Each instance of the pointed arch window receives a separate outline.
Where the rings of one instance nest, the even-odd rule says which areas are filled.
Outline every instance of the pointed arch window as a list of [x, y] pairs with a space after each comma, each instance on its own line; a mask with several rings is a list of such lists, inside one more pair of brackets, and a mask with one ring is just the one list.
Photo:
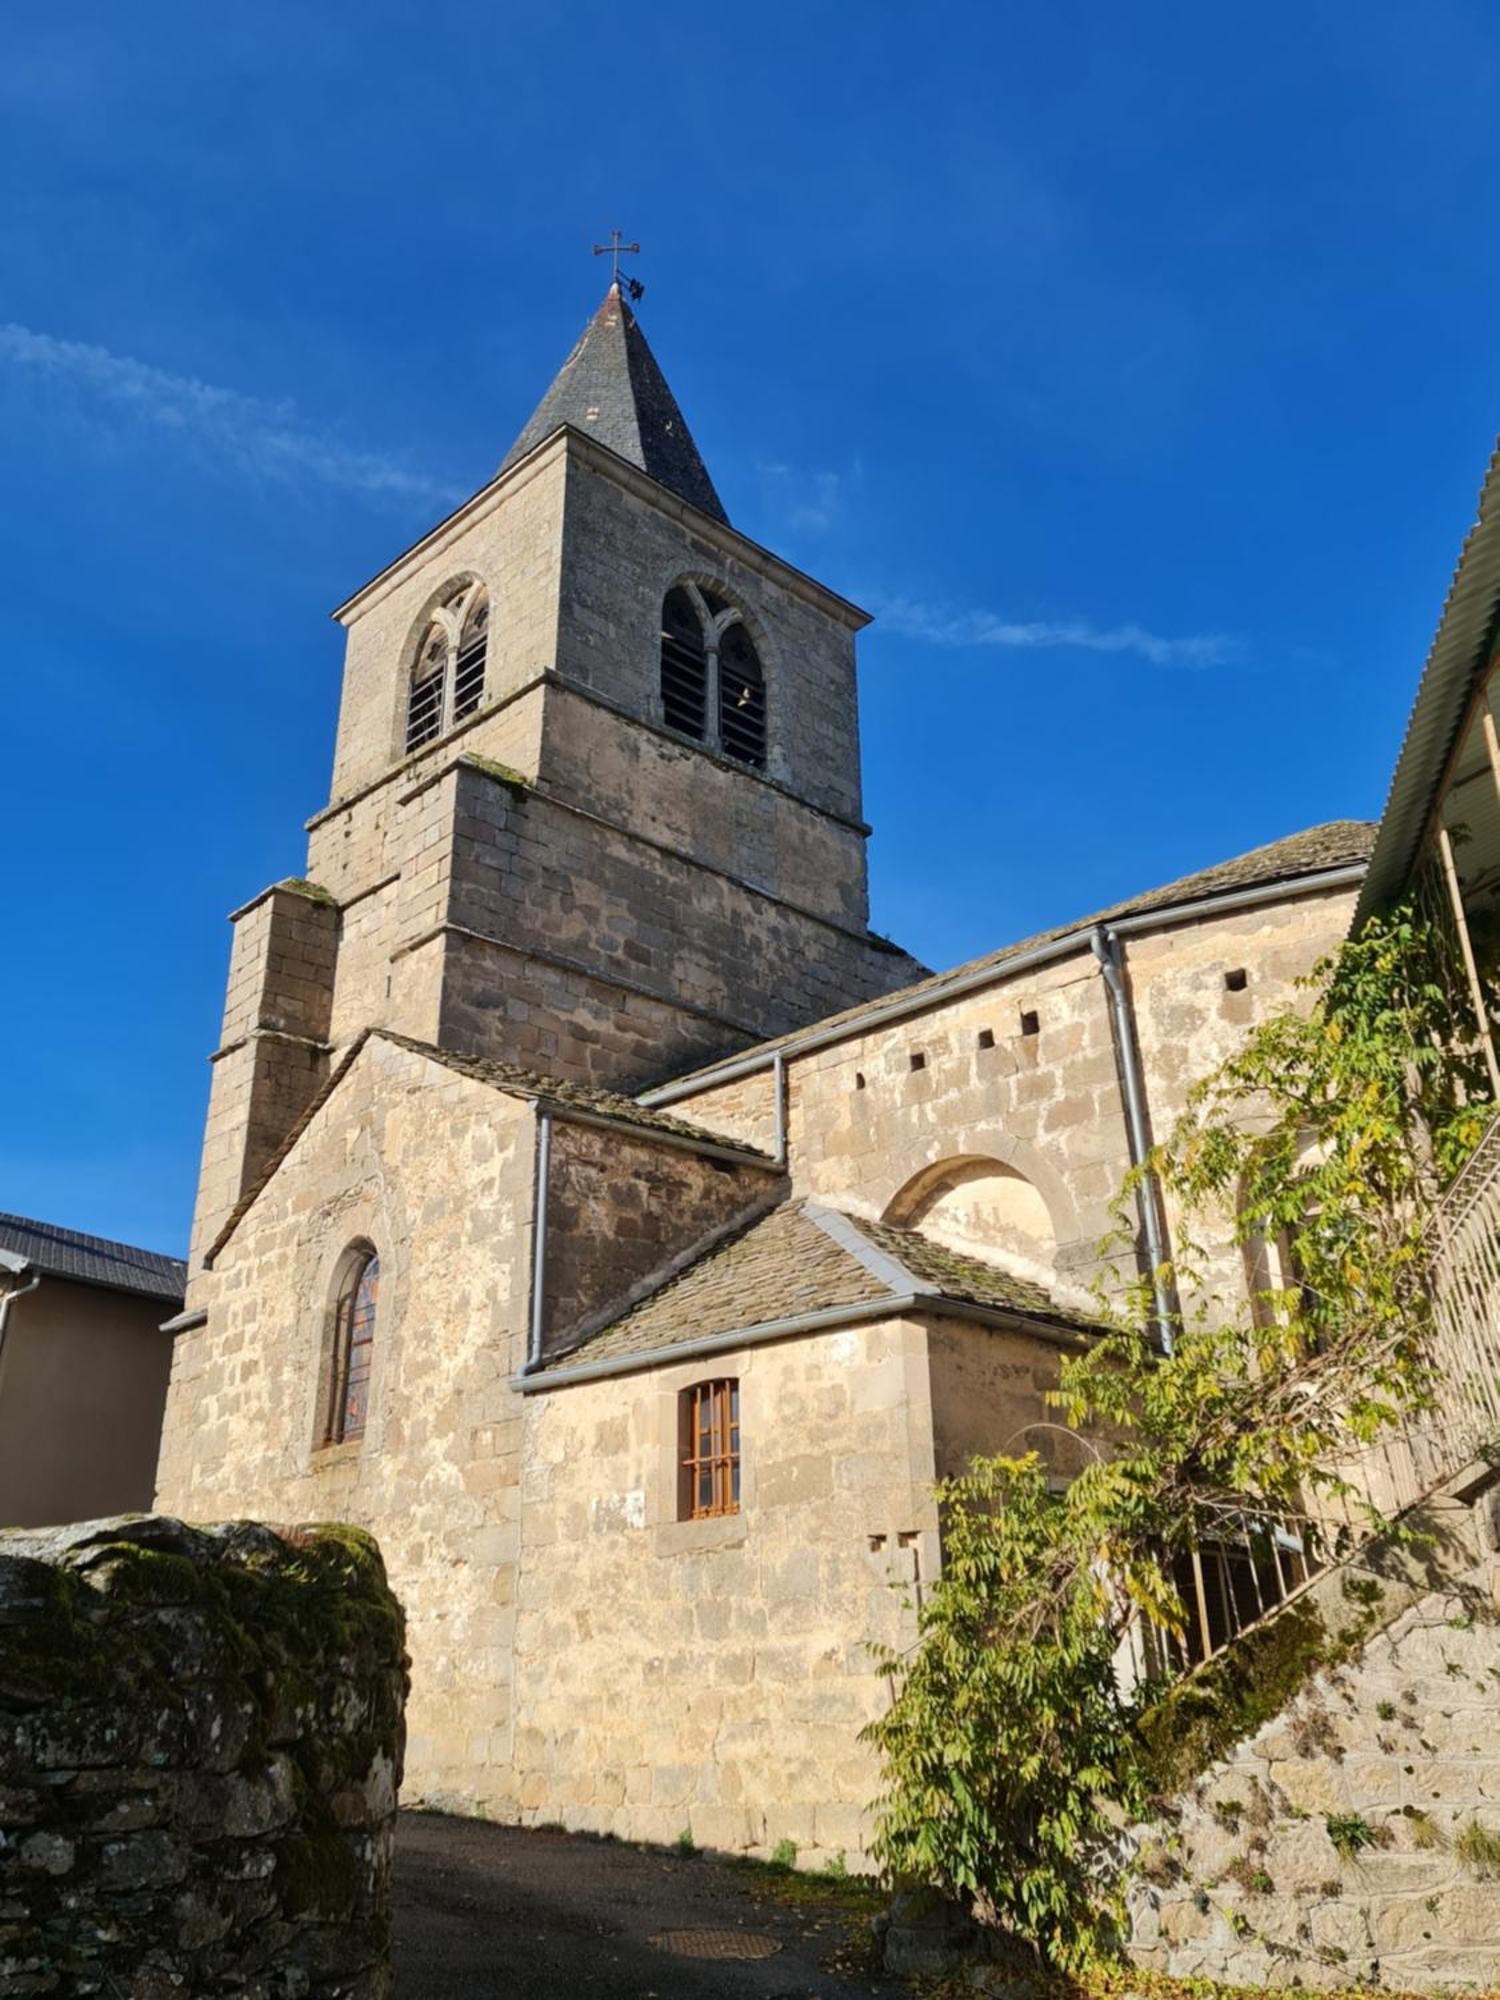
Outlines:
[[369, 1243], [352, 1246], [342, 1264], [334, 1302], [334, 1323], [325, 1443], [351, 1442], [363, 1436], [366, 1427], [371, 1369], [378, 1310], [380, 1267], [379, 1255]]
[[433, 611], [416, 648], [408, 695], [405, 747], [408, 754], [436, 739], [480, 707], [485, 691], [489, 606], [488, 594], [481, 585], [473, 581], [459, 586]]
[[759, 656], [739, 609], [716, 593], [687, 583], [672, 588], [664, 599], [661, 624], [660, 689], [662, 719], [668, 727], [753, 768], [763, 769], [766, 761], [767, 705], [765, 678]]

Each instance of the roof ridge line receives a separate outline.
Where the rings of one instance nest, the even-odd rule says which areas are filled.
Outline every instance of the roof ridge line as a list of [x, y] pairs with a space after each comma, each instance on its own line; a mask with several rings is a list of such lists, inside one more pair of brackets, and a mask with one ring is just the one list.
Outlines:
[[814, 1200], [804, 1200], [801, 1212], [836, 1244], [896, 1295], [939, 1296], [938, 1288], [919, 1277], [898, 1259], [878, 1247], [862, 1234], [858, 1219]]

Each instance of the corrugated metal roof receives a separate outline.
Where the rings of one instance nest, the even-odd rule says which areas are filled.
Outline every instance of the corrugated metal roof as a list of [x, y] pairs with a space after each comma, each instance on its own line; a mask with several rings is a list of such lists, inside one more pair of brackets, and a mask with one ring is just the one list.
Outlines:
[[0, 1248], [22, 1258], [41, 1273], [154, 1298], [180, 1305], [184, 1296], [187, 1274], [185, 1261], [41, 1221], [0, 1213]]
[[1465, 541], [1420, 682], [1354, 919], [1356, 927], [1368, 916], [1398, 901], [1410, 882], [1438, 797], [1438, 791], [1474, 692], [1490, 658], [1500, 604], [1500, 452], [1492, 457], [1480, 492], [1478, 519]]

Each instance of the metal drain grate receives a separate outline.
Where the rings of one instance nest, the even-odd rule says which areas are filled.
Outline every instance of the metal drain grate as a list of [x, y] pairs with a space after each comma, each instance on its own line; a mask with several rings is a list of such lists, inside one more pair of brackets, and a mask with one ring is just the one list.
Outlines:
[[708, 1960], [732, 1960], [753, 1961], [766, 1959], [781, 1950], [780, 1941], [768, 1935], [732, 1929], [664, 1930], [648, 1939], [655, 1948], [675, 1956]]

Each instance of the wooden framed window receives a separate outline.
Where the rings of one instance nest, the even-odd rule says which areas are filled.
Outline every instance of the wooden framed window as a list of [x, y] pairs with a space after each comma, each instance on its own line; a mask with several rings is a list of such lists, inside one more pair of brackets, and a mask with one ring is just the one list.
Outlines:
[[738, 1513], [740, 1502], [740, 1432], [739, 1383], [733, 1378], [700, 1383], [682, 1392], [679, 1401], [680, 1476], [679, 1491], [679, 1518], [697, 1519]]
[[347, 1256], [335, 1298], [332, 1364], [325, 1443], [340, 1443], [362, 1438], [366, 1427], [372, 1354], [377, 1320], [380, 1273], [379, 1255], [368, 1245], [358, 1247]]

